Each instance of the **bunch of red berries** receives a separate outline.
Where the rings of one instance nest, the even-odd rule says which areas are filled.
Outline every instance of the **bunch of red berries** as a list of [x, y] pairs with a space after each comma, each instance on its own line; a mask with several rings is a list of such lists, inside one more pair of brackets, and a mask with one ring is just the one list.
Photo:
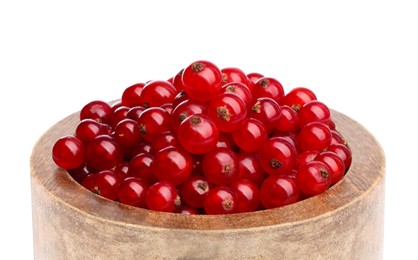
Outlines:
[[101, 101], [93, 101], [84, 106], [80, 112], [80, 120], [73, 135], [64, 136], [55, 143], [52, 153], [55, 163], [68, 171], [71, 176], [89, 190], [106, 198], [130, 205], [153, 210], [189, 214], [225, 214], [246, 212], [283, 206], [323, 192], [343, 178], [351, 163], [351, 153], [343, 138], [335, 128], [329, 108], [317, 99], [314, 93], [306, 88], [295, 88], [286, 94], [279, 80], [256, 73], [245, 74], [240, 68], [220, 68], [208, 61], [196, 61], [168, 80], [158, 80], [135, 84], [125, 89], [120, 100], [112, 104]]

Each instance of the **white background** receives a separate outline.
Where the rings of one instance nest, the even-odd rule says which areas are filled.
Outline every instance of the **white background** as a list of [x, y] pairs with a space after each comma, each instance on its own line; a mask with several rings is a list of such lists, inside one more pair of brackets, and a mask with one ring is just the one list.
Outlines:
[[418, 67], [417, 8], [413, 1], [219, 1], [52, 1], [39, 0], [35, 1], [0, 1], [0, 86], [1, 96], [0, 187], [1, 210], [0, 217], [0, 259], [33, 259], [29, 159], [33, 145], [42, 133], [62, 118], [78, 110], [87, 102], [97, 99], [108, 101], [119, 98], [124, 88], [134, 83], [155, 79], [167, 79], [192, 62], [199, 59], [210, 60], [220, 67], [235, 66], [247, 72], [257, 72], [274, 77], [281, 81], [287, 91], [296, 86], [310, 87], [322, 102], [362, 123], [378, 139], [385, 151], [387, 161], [384, 259], [417, 259], [416, 241], [418, 213], [416, 209], [418, 175], [416, 168], [417, 157], [416, 96]]

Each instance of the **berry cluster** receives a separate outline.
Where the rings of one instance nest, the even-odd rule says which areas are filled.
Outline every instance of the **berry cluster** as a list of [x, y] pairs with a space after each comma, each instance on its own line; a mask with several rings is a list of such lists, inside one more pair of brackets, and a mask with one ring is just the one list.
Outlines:
[[256, 73], [245, 74], [242, 70], [233, 67], [221, 69], [209, 61], [196, 61], [168, 80], [157, 80], [132, 85], [124, 90], [121, 99], [111, 105], [102, 101], [93, 101], [85, 105], [80, 112], [80, 120], [73, 134], [58, 139], [53, 148], [52, 155], [55, 163], [68, 171], [71, 176], [89, 190], [106, 198], [130, 205], [153, 210], [189, 214], [225, 214], [247, 212], [284, 206], [323, 192], [343, 178], [351, 163], [351, 153], [343, 138], [336, 129], [329, 108], [317, 99], [312, 91], [304, 87], [294, 88], [286, 94], [279, 80]]

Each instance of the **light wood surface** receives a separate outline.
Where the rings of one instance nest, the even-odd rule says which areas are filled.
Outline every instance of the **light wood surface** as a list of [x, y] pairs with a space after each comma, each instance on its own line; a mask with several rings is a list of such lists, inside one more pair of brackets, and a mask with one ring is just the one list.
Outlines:
[[74, 181], [64, 170], [57, 167], [51, 159], [51, 150], [55, 141], [63, 135], [72, 134], [78, 121], [78, 112], [58, 122], [42, 136], [34, 147], [31, 159], [31, 177], [35, 258], [56, 260], [63, 259], [241, 259], [382, 259], [384, 207], [384, 185], [385, 163], [384, 153], [375, 138], [362, 126], [348, 117], [336, 111], [332, 111], [332, 116], [338, 128], [350, 146], [353, 154], [352, 166], [344, 179], [322, 194], [297, 203], [280, 208], [249, 213], [217, 216], [194, 216], [150, 211], [119, 204], [100, 197], [88, 191]]

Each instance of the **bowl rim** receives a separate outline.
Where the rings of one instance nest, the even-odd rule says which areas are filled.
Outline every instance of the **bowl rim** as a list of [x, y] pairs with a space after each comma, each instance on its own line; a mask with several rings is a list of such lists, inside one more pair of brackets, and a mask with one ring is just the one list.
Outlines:
[[192, 230], [196, 232], [208, 232], [229, 231], [251, 229], [262, 229], [278, 225], [282, 226], [300, 224], [304, 222], [326, 217], [337, 213], [368, 194], [383, 179], [385, 170], [385, 158], [383, 150], [378, 142], [369, 131], [357, 122], [342, 113], [331, 109], [332, 119], [335, 123], [338, 130], [347, 142], [352, 152], [353, 159], [350, 168], [342, 180], [323, 193], [292, 204], [277, 208], [245, 213], [239, 213], [227, 215], [187, 215], [175, 213], [158, 212], [131, 206], [112, 201], [94, 194], [83, 187], [78, 183], [63, 169], [56, 166], [52, 159], [51, 153], [54, 142], [61, 136], [72, 134], [79, 119], [79, 112], [75, 112], [58, 122], [43, 134], [34, 146], [30, 161], [32, 188], [41, 188], [48, 198], [54, 200], [58, 203], [88, 217], [118, 224], [157, 230], [162, 229]]

